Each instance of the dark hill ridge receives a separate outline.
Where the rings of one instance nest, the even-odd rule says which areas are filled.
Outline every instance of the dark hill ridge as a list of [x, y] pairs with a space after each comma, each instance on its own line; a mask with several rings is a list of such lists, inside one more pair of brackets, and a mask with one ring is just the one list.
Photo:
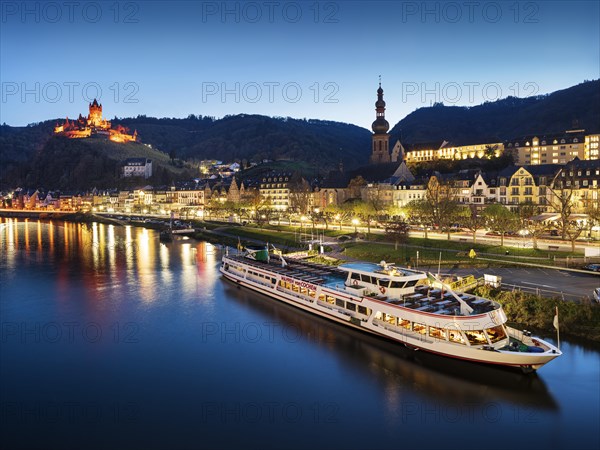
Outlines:
[[[330, 121], [298, 119], [241, 114], [217, 118], [190, 115], [187, 119], [143, 117], [112, 119], [114, 125], [122, 124], [132, 130], [137, 129], [142, 142], [153, 147], [141, 146], [134, 149], [143, 151], [138, 156], [153, 157], [147, 152], [161, 150], [163, 159], [212, 159], [227, 161], [294, 160], [318, 168], [320, 172], [336, 169], [341, 161], [348, 170], [367, 164], [371, 151], [371, 131], [354, 125]], [[600, 80], [593, 80], [548, 95], [525, 98], [512, 97], [472, 107], [438, 106], [417, 109], [393, 127], [391, 145], [401, 136], [404, 145], [446, 140], [456, 145], [492, 142], [502, 142], [525, 135], [559, 132], [572, 128], [574, 121], [589, 132], [600, 132]], [[91, 156], [84, 154], [88, 147], [84, 140], [77, 144], [52, 137], [52, 126], [60, 120], [55, 119], [24, 127], [0, 126], [0, 188], [27, 186], [33, 181], [54, 189], [56, 177], [43, 166], [68, 155], [77, 174], [87, 165], [79, 160]], [[94, 179], [114, 182], [118, 148], [108, 141], [98, 141], [92, 144], [94, 151], [94, 166], [106, 171], [93, 175]], [[175, 174], [184, 175], [167, 164], [159, 179], [166, 180]], [[70, 174], [61, 172], [61, 183], [68, 183]], [[389, 99], [389, 108], [393, 108], [394, 99]]]
[[179, 158], [209, 159], [217, 159], [225, 161], [240, 160], [286, 159], [303, 161], [315, 166], [333, 166], [342, 161], [349, 166], [356, 166], [366, 163], [370, 146], [370, 131], [354, 125], [330, 121], [269, 117], [265, 116], [241, 114], [230, 116], [217, 120], [211, 118], [191, 116], [185, 119], [158, 119], [141, 116], [134, 119], [113, 120], [132, 129], [137, 129], [143, 141], [168, 153], [174, 150]]
[[[417, 109], [395, 125], [390, 132], [393, 142], [401, 136], [403, 144], [411, 144], [440, 140], [446, 140], [456, 145], [492, 142], [502, 142], [525, 135], [563, 132], [575, 126], [594, 133], [600, 131], [600, 80], [585, 82], [575, 86], [546, 95], [523, 98], [510, 97], [472, 107], [447, 106], [439, 105]], [[393, 100], [389, 99], [389, 107], [393, 109]]]

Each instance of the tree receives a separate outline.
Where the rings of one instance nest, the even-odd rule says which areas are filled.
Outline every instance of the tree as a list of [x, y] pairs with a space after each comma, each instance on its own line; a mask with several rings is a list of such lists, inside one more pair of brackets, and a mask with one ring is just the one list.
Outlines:
[[574, 192], [572, 187], [567, 187], [563, 181], [556, 181], [556, 186], [548, 188], [551, 194], [549, 197], [549, 202], [554, 211], [560, 215], [558, 222], [558, 224], [561, 234], [562, 240], [566, 239], [567, 232], [573, 208], [573, 194]]
[[527, 234], [531, 236], [534, 249], [538, 249], [537, 242], [541, 235], [548, 230], [548, 225], [543, 222], [543, 221], [535, 219], [535, 216], [539, 215], [541, 211], [539, 205], [529, 203], [520, 204], [518, 209], [521, 228], [524, 229]]
[[470, 230], [473, 234], [473, 243], [477, 242], [476, 241], [476, 234], [477, 230], [484, 228], [486, 224], [486, 218], [481, 214], [479, 214], [477, 208], [473, 205], [468, 206], [464, 206], [460, 208], [458, 216], [458, 220], [461, 225]]
[[519, 222], [517, 215], [501, 204], [491, 204], [485, 208], [482, 214], [486, 221], [486, 226], [493, 231], [500, 233], [501, 237], [501, 246], [504, 246], [504, 235], [508, 232], [517, 230]]
[[374, 216], [376, 215], [377, 211], [371, 203], [362, 201], [363, 200], [359, 200], [353, 203], [353, 207], [354, 213], [360, 216], [367, 224], [367, 235], [370, 235], [371, 222]]
[[394, 241], [395, 245], [395, 250], [398, 250], [398, 243], [406, 243], [408, 240], [409, 226], [407, 222], [403, 220], [398, 221], [393, 221], [386, 224], [385, 230], [385, 234]]
[[435, 175], [430, 178], [425, 196], [425, 200], [429, 205], [434, 225], [437, 225], [441, 231], [447, 232], [447, 237], [450, 241], [450, 232], [452, 224], [455, 223], [458, 209], [457, 191], [452, 181], [441, 181]]
[[424, 228], [424, 236], [426, 240], [428, 237], [428, 230], [430, 226], [434, 224], [433, 217], [433, 212], [432, 208], [430, 204], [427, 200], [424, 199], [414, 200], [408, 203], [406, 207], [409, 219], [412, 223], [421, 224]]
[[289, 208], [294, 212], [301, 214], [307, 214], [309, 210], [311, 194], [311, 188], [309, 183], [299, 174], [295, 173], [291, 178], [289, 185]]

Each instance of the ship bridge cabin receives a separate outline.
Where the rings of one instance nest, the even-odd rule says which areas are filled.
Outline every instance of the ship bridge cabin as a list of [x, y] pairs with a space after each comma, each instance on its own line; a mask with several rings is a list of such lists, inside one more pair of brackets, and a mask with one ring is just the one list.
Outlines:
[[425, 273], [405, 268], [400, 268], [396, 267], [392, 264], [383, 261], [379, 264], [362, 262], [358, 263], [346, 263], [337, 267], [342, 270], [348, 272], [345, 284], [346, 290], [356, 295], [367, 295], [371, 293], [379, 294], [395, 298], [400, 298], [404, 295], [414, 293], [415, 287], [419, 281], [428, 278]]

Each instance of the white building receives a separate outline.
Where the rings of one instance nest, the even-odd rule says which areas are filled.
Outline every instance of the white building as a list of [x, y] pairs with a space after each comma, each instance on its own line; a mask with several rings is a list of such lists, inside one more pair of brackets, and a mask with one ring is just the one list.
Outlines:
[[146, 179], [152, 176], [152, 160], [145, 158], [130, 158], [125, 160], [122, 167], [122, 177], [142, 177]]

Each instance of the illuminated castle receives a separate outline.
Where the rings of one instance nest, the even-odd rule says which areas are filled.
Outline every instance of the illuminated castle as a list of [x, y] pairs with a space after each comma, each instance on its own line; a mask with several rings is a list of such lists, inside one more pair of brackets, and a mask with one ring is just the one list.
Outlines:
[[110, 121], [103, 119], [102, 114], [102, 105], [98, 103], [96, 99], [89, 105], [89, 114], [87, 118], [80, 115], [76, 121], [69, 121], [68, 116], [62, 125], [57, 124], [54, 129], [54, 133], [58, 134], [71, 138], [86, 138], [93, 135], [106, 136], [112, 141], [117, 142], [134, 142], [138, 141], [137, 131], [134, 131], [133, 135], [129, 134], [129, 129], [120, 125], [113, 129]]

